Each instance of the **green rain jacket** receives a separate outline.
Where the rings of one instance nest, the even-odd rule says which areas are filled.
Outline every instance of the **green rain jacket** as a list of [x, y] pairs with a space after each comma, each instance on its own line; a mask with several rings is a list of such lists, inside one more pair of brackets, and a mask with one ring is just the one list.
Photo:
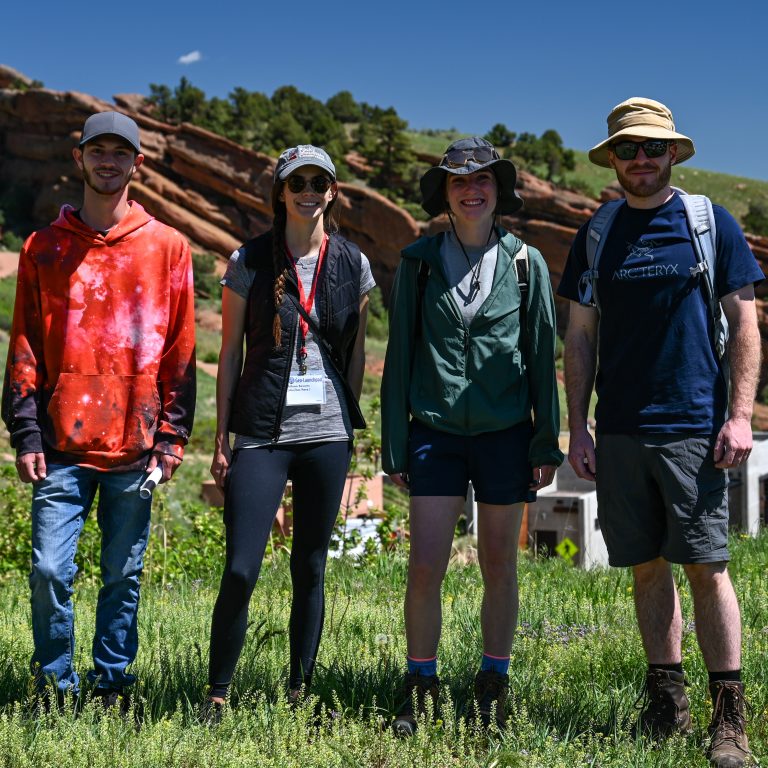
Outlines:
[[[504, 429], [533, 418], [534, 429], [529, 451], [530, 466], [560, 465], [564, 457], [558, 446], [560, 416], [555, 370], [556, 319], [548, 268], [539, 251], [529, 247], [529, 283], [524, 333], [520, 329], [521, 299], [513, 258], [524, 243], [512, 234], [503, 230], [491, 291], [467, 328], [446, 279], [440, 255], [443, 234], [418, 240], [403, 251], [391, 294], [389, 336], [382, 385], [382, 466], [387, 474], [408, 472], [408, 432], [411, 417], [441, 431], [462, 435], [473, 435]], [[415, 334], [418, 271], [422, 260], [431, 266], [423, 298], [421, 335]]]

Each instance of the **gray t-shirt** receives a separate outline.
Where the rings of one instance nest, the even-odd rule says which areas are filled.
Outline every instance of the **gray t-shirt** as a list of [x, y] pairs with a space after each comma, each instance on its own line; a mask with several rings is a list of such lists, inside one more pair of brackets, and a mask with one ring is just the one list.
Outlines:
[[[470, 323], [491, 291], [497, 260], [498, 250], [498, 240], [494, 237], [489, 245], [478, 247], [464, 247], [465, 255], [453, 232], [448, 232], [444, 238], [441, 247], [441, 258], [446, 277], [454, 297], [467, 327]], [[477, 279], [478, 287], [472, 287]], [[477, 268], [482, 256], [482, 263]]]
[[[279, 444], [293, 444], [314, 442], [348, 440], [353, 434], [342, 385], [338, 375], [323, 349], [318, 343], [310, 326], [305, 343], [307, 355], [305, 362], [308, 372], [323, 371], [325, 378], [326, 402], [322, 405], [284, 406]], [[245, 252], [241, 247], [231, 255], [226, 272], [220, 283], [247, 300], [256, 272], [245, 266]], [[297, 266], [305, 297], [309, 296], [318, 256], [299, 258]], [[361, 254], [360, 297], [366, 294], [376, 285], [366, 256]], [[234, 449], [252, 448], [274, 443], [272, 441], [241, 435], [235, 435]], [[290, 374], [298, 374], [298, 322], [297, 335]], [[314, 304], [309, 313], [312, 320], [319, 322]]]

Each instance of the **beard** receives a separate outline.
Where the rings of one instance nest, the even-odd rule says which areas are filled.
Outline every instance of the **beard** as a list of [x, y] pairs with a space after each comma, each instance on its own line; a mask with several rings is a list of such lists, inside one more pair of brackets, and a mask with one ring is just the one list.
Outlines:
[[109, 197], [117, 195], [121, 195], [129, 183], [133, 175], [132, 170], [123, 176], [117, 176], [107, 179], [101, 179], [94, 174], [89, 173], [83, 166], [82, 172], [83, 178], [86, 185], [97, 194]]
[[[627, 167], [626, 172], [622, 172], [618, 168], [614, 168], [619, 182], [626, 192], [637, 197], [651, 197], [667, 187], [671, 178], [671, 160], [668, 156], [664, 165], [660, 167], [650, 164], [645, 165], [635, 164]], [[651, 169], [657, 172], [655, 178], [637, 179], [630, 175], [629, 171], [640, 169]]]

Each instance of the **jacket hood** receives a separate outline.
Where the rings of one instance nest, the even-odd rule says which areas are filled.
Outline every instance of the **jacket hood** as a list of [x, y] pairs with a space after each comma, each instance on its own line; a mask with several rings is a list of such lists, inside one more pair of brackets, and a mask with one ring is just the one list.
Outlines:
[[[411, 259], [424, 260], [432, 266], [440, 264], [440, 251], [444, 238], [448, 233], [444, 231], [432, 236], [423, 237], [406, 247], [401, 254], [404, 259]], [[522, 246], [522, 241], [513, 234], [507, 231], [502, 226], [497, 226], [497, 232], [503, 241], [506, 251], [513, 256]]]
[[75, 208], [68, 204], [62, 206], [58, 218], [52, 223], [53, 227], [65, 230], [74, 234], [90, 243], [102, 245], [106, 243], [112, 245], [139, 229], [154, 219], [140, 204], [134, 201], [128, 201], [129, 211], [118, 224], [104, 235], [92, 229], [77, 216]]

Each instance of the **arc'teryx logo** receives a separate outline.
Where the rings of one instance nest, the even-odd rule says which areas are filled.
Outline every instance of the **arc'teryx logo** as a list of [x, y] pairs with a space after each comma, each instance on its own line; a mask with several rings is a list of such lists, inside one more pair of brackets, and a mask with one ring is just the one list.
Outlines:
[[653, 240], [640, 240], [636, 243], [627, 242], [627, 256], [622, 267], [615, 270], [613, 274], [613, 280], [626, 280], [649, 279], [679, 274], [678, 270], [679, 264], [663, 264], [643, 263], [636, 266], [623, 266], [633, 262], [654, 262], [653, 250], [661, 244]]
[[653, 249], [659, 246], [660, 244], [653, 240], [641, 240], [636, 243], [627, 242], [627, 246], [628, 254], [624, 262], [634, 259], [648, 259], [652, 261], [654, 260]]

